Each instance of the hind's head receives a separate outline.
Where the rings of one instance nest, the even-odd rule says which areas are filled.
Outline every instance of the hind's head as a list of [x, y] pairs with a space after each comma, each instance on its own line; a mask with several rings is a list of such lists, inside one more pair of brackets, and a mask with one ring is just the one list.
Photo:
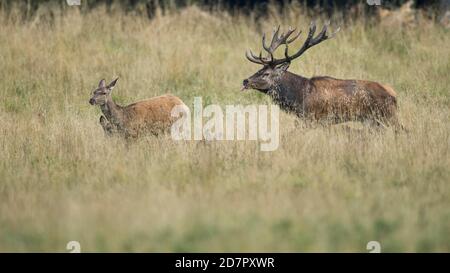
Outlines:
[[101, 105], [99, 106], [106, 104], [109, 98], [110, 100], [111, 96], [111, 93], [117, 82], [118, 78], [114, 79], [110, 84], [106, 85], [106, 83], [105, 79], [102, 79], [99, 83], [98, 87], [93, 91], [93, 94], [89, 101], [90, 105]]

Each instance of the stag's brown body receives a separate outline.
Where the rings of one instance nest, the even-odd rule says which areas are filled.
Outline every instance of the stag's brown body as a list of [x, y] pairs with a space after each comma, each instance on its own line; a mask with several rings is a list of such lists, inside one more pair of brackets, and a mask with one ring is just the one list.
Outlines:
[[321, 77], [305, 78], [286, 71], [280, 78], [280, 83], [267, 93], [279, 104], [281, 108], [297, 114], [298, 116], [316, 120], [325, 120], [335, 122], [342, 122], [354, 120], [363, 121], [369, 120], [378, 123], [390, 123], [394, 122], [397, 105], [395, 92], [390, 86], [381, 84], [375, 82], [358, 80], [343, 80], [330, 77]]
[[[320, 33], [314, 37], [316, 26], [312, 23], [307, 37], [302, 47], [292, 56], [288, 56], [288, 45], [298, 38], [301, 32], [291, 39], [290, 36], [296, 31], [291, 28], [285, 33], [279, 34], [279, 28], [274, 32], [270, 45], [266, 45], [264, 34], [263, 39], [263, 47], [268, 53], [268, 57], [263, 57], [261, 53], [256, 57], [251, 51], [246, 54], [247, 59], [255, 63], [263, 65], [263, 68], [247, 79], [243, 80], [243, 90], [252, 88], [267, 94], [286, 111], [295, 113], [299, 116], [319, 120], [324, 120], [334, 122], [343, 122], [353, 120], [370, 121], [378, 125], [387, 125], [392, 124], [397, 125], [396, 113], [397, 105], [396, 92], [389, 86], [375, 82], [359, 80], [342, 80], [326, 76], [320, 77], [306, 78], [287, 71], [291, 61], [300, 56], [308, 49], [333, 36], [334, 33], [328, 37], [327, 30], [328, 24], [325, 25]], [[275, 59], [273, 55], [275, 50], [281, 45], [285, 45], [285, 57], [281, 59]]]
[[99, 87], [94, 93], [94, 96], [91, 98], [90, 103], [100, 105], [103, 114], [100, 118], [100, 122], [106, 134], [110, 135], [114, 134], [118, 134], [128, 138], [135, 138], [143, 134], [158, 134], [168, 130], [176, 119], [171, 114], [172, 109], [177, 106], [185, 106], [182, 100], [175, 96], [168, 94], [148, 99], [133, 103], [127, 106], [122, 106], [118, 105], [113, 101], [109, 91], [115, 86], [115, 81], [106, 87], [101, 81]]

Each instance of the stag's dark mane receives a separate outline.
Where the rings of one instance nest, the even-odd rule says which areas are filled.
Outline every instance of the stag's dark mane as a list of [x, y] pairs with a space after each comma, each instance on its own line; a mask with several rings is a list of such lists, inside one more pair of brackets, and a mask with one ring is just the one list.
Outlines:
[[265, 92], [266, 93], [271, 96], [275, 103], [276, 103], [284, 110], [290, 112], [294, 112], [298, 115], [303, 115], [302, 111], [303, 107], [299, 107], [303, 103], [305, 95], [312, 92], [313, 88], [312, 84], [310, 79], [304, 77], [287, 71], [285, 71], [278, 80], [273, 87]]

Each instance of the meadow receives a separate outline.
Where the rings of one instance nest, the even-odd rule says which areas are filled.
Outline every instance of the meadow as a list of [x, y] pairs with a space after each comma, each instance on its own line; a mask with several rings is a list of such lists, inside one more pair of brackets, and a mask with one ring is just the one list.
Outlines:
[[[392, 129], [376, 130], [362, 124], [351, 124], [356, 130], [348, 130], [341, 126], [306, 128], [302, 121], [284, 112], [280, 112], [280, 147], [272, 152], [261, 152], [256, 141], [174, 142], [169, 136], [145, 137], [128, 146], [121, 138], [106, 138], [98, 121], [101, 109], [89, 105], [88, 101], [99, 80], [120, 77], [112, 96], [122, 105], [169, 92], [178, 96], [190, 106], [195, 96], [202, 96], [204, 104], [271, 104], [270, 98], [255, 91], [240, 92], [242, 80], [255, 72], [260, 67], [247, 61], [243, 53], [249, 48], [259, 52], [262, 32], [269, 32], [276, 24], [297, 26], [306, 31], [311, 19], [301, 7], [292, 6], [280, 12], [273, 9], [267, 18], [256, 19], [252, 16], [229, 15], [220, 11], [209, 13], [195, 7], [156, 16], [153, 20], [116, 9], [107, 12], [101, 7], [89, 12], [68, 8], [48, 22], [41, 17], [23, 22], [13, 15], [0, 14], [0, 252], [66, 252], [67, 241], [80, 241], [82, 252], [171, 252], [175, 251], [204, 252], [222, 251], [229, 252], [366, 252], [367, 241], [379, 241], [383, 252], [450, 252], [450, 32], [430, 21], [410, 28], [385, 27], [363, 17], [345, 22], [337, 13], [332, 19], [332, 28], [342, 26], [336, 37], [319, 45], [291, 64], [290, 71], [308, 77], [316, 75], [373, 80], [392, 85], [398, 94], [400, 120], [409, 132], [395, 133]], [[319, 26], [328, 18], [316, 18]]]

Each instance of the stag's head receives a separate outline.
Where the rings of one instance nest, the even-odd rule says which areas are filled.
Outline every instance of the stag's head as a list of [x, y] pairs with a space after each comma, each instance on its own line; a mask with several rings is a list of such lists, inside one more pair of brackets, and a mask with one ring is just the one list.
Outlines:
[[97, 88], [93, 91], [93, 95], [89, 101], [90, 105], [102, 105], [106, 104], [107, 100], [111, 95], [111, 91], [112, 91], [118, 79], [118, 77], [109, 84], [107, 86], [106, 83], [105, 79], [102, 79], [99, 83], [98, 88]]
[[[302, 47], [297, 52], [292, 55], [289, 55], [288, 50], [288, 45], [297, 39], [300, 35], [301, 31], [294, 35], [292, 34], [297, 31], [290, 27], [286, 33], [280, 33], [280, 26], [274, 30], [270, 45], [266, 45], [265, 33], [262, 38], [262, 45], [264, 50], [268, 53], [267, 56], [262, 56], [262, 52], [257, 56], [253, 54], [251, 50], [246, 52], [247, 59], [252, 62], [258, 64], [263, 65], [263, 67], [253, 75], [243, 81], [243, 86], [242, 90], [250, 89], [254, 89], [265, 92], [275, 87], [284, 73], [289, 67], [291, 61], [299, 57], [308, 49], [313, 46], [334, 36], [339, 31], [339, 27], [333, 34], [329, 35], [327, 33], [329, 22], [325, 24], [320, 33], [315, 37], [316, 26], [314, 22], [312, 22], [309, 29], [309, 33]], [[275, 50], [281, 45], [285, 45], [284, 58], [276, 59], [274, 55]]]

